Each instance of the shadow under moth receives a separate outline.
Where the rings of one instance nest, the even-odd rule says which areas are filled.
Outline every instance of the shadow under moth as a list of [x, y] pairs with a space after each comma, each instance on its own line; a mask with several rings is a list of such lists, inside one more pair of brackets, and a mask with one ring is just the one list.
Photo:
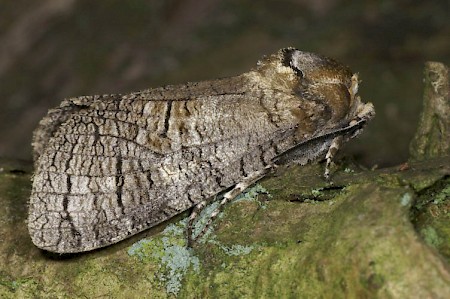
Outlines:
[[222, 205], [234, 198], [247, 187], [265, 175], [278, 164], [295, 163], [303, 165], [319, 158], [326, 158], [325, 176], [329, 177], [329, 166], [340, 144], [358, 135], [375, 113], [372, 103], [362, 103], [358, 93], [358, 77], [347, 68], [332, 59], [287, 47], [259, 61], [255, 69], [234, 77], [155, 88], [128, 94], [85, 96], [63, 100], [58, 108], [50, 110], [36, 129], [33, 142], [35, 170], [29, 207], [28, 228], [33, 242], [37, 247], [51, 252], [70, 253], [87, 251], [113, 244], [162, 222], [194, 206], [190, 227], [198, 209], [217, 194], [224, 193], [221, 200]]

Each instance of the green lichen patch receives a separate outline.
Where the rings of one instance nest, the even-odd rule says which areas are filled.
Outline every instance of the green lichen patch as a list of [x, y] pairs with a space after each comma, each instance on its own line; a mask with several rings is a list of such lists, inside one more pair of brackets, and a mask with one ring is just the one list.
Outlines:
[[[192, 270], [194, 273], [198, 273], [200, 269], [200, 261], [191, 248], [187, 247], [185, 235], [188, 218], [185, 218], [177, 223], [168, 225], [161, 234], [155, 238], [149, 239], [142, 239], [131, 246], [128, 250], [128, 255], [138, 258], [141, 262], [159, 265], [157, 276], [161, 284], [165, 285], [166, 290], [168, 294], [177, 295], [180, 291], [184, 277]], [[206, 243], [208, 248], [214, 248], [229, 256], [239, 256], [249, 254], [255, 247], [236, 244], [227, 247], [217, 240], [214, 231], [213, 226], [209, 226], [206, 234], [198, 241], [198, 246], [205, 246]], [[214, 201], [203, 209], [193, 227], [193, 235], [196, 236], [203, 230], [211, 215], [219, 206], [218, 201]], [[269, 196], [267, 191], [261, 185], [257, 184], [239, 196], [235, 202], [249, 202], [258, 203], [257, 198], [259, 194], [265, 194]], [[223, 217], [223, 213], [220, 213], [218, 218]]]
[[420, 233], [424, 239], [427, 244], [435, 248], [439, 248], [442, 245], [443, 241], [439, 236], [434, 228], [430, 226], [429, 226], [422, 228], [420, 231]]
[[296, 201], [300, 201], [304, 202], [313, 203], [324, 201], [328, 201], [329, 200], [332, 204], [332, 199], [341, 194], [346, 188], [331, 184], [327, 186], [313, 188], [303, 193], [299, 194], [292, 194], [290, 200]]
[[262, 209], [264, 209], [267, 207], [263, 201], [259, 200], [259, 196], [260, 194], [264, 195], [269, 199], [273, 198], [273, 195], [270, 194], [268, 190], [261, 185], [262, 184], [256, 183], [253, 187], [249, 188], [244, 192], [241, 194], [233, 201], [234, 203], [242, 201], [253, 201], [259, 204]]
[[199, 259], [193, 253], [192, 249], [187, 248], [184, 236], [184, 232], [187, 219], [175, 224], [169, 224], [166, 228], [158, 237], [151, 239], [143, 239], [132, 245], [128, 250], [128, 254], [138, 258], [141, 262], [154, 263], [159, 265], [156, 275], [160, 282], [165, 285], [166, 291], [169, 294], [177, 295], [181, 288], [184, 276], [191, 270], [198, 272], [200, 268]]
[[404, 195], [402, 196], [400, 201], [401, 205], [406, 207], [410, 206], [412, 201], [412, 197], [410, 193], [404, 193], [406, 194], [402, 194]]
[[[251, 203], [256, 205], [259, 210], [263, 210], [267, 208], [267, 202], [260, 200], [261, 196], [259, 195], [264, 195], [264, 197], [269, 199], [273, 197], [267, 190], [259, 184], [257, 184], [247, 189], [234, 200], [226, 206], [229, 206], [238, 205], [241, 203]], [[193, 232], [193, 236], [196, 236], [204, 229], [206, 224], [211, 217], [211, 215], [216, 209], [220, 208], [218, 201], [214, 201], [203, 209], [198, 217], [197, 221], [194, 223]], [[221, 243], [216, 240], [216, 237], [213, 233], [214, 227], [216, 223], [220, 221], [224, 216], [228, 212], [225, 206], [225, 210], [219, 213], [216, 221], [211, 226], [207, 228], [205, 235], [198, 242], [203, 244], [208, 243], [220, 246], [218, 245]], [[223, 247], [225, 251], [234, 251], [229, 248], [225, 249], [225, 247]]]
[[450, 200], [450, 183], [447, 179], [447, 183], [448, 183], [439, 193], [434, 196], [433, 200], [433, 204], [438, 205], [443, 204], [447, 201]]
[[223, 250], [226, 255], [231, 256], [237, 256], [246, 255], [250, 253], [255, 247], [256, 246], [245, 246], [238, 244], [234, 244], [231, 246], [226, 246], [214, 240], [213, 240], [209, 243], [215, 244], [222, 250]]
[[450, 262], [450, 178], [447, 177], [446, 179], [442, 179], [420, 193], [411, 210], [411, 219], [417, 231], [427, 244], [437, 249], [440, 254]]

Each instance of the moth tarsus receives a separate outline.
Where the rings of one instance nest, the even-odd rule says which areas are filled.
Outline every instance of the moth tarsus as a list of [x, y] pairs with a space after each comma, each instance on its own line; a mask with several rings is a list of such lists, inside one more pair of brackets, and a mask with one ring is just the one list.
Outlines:
[[324, 176], [326, 180], [330, 180], [330, 169], [333, 159], [340, 147], [343, 139], [341, 134], [340, 136], [335, 137], [332, 141], [325, 157], [326, 161], [325, 171], [324, 172]]
[[155, 88], [123, 95], [89, 96], [67, 99], [43, 118], [34, 134], [33, 143], [35, 162], [35, 171], [29, 207], [28, 226], [33, 243], [38, 247], [51, 252], [66, 253], [82, 252], [110, 245], [158, 224], [227, 190], [222, 200], [223, 205], [276, 165], [296, 163], [303, 165], [319, 158], [326, 158], [325, 177], [330, 175], [329, 167], [339, 145], [358, 135], [374, 114], [373, 104], [363, 104], [358, 94], [358, 78], [349, 69], [329, 58], [287, 47], [262, 59], [254, 70], [229, 78]]

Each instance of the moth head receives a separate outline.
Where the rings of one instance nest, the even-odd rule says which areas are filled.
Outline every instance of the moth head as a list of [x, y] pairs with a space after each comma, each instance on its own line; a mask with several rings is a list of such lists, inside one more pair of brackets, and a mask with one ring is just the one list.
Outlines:
[[301, 51], [292, 47], [283, 49], [272, 55], [265, 58], [258, 63], [258, 71], [266, 78], [271, 87], [296, 96], [299, 101], [309, 101], [322, 106], [327, 116], [327, 122], [333, 124], [347, 122], [356, 117], [358, 113], [364, 110], [371, 110], [362, 103], [358, 94], [358, 86], [359, 84], [358, 75], [351, 72], [349, 68], [328, 57], [312, 53]]

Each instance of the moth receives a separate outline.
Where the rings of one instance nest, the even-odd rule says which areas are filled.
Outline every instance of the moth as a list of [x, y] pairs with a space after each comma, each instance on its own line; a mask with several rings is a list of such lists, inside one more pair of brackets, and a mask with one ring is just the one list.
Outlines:
[[362, 103], [358, 91], [358, 77], [346, 67], [330, 58], [288, 47], [259, 61], [256, 68], [235, 77], [154, 88], [128, 94], [85, 96], [63, 100], [58, 108], [49, 110], [34, 133], [33, 142], [35, 169], [29, 206], [28, 227], [32, 241], [38, 248], [57, 253], [71, 253], [87, 251], [113, 244], [160, 223], [195, 206], [193, 214], [215, 195], [227, 191], [222, 198], [222, 204], [237, 196], [242, 190], [265, 175], [278, 164], [297, 163], [303, 165], [319, 158], [326, 158], [325, 177], [329, 177], [329, 166], [340, 144], [358, 135], [375, 113], [372, 103]]

